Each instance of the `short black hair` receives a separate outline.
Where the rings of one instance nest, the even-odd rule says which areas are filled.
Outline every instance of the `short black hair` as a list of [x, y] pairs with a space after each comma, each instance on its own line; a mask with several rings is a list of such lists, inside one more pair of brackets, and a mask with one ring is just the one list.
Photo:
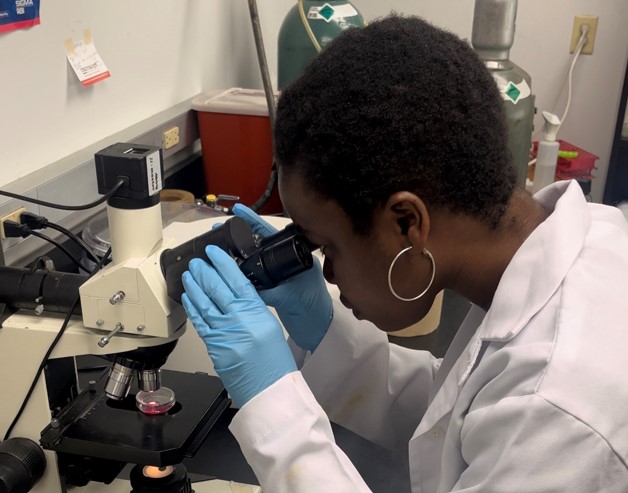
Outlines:
[[469, 45], [451, 33], [435, 27], [420, 18], [393, 15], [361, 28], [350, 28], [329, 44], [306, 69], [303, 75], [284, 90], [278, 104], [275, 131], [275, 157], [282, 172], [298, 171], [312, 189], [324, 197], [336, 200], [351, 219], [356, 233], [367, 234], [370, 230], [374, 210], [397, 191], [408, 190], [420, 196], [427, 204], [476, 217], [495, 227], [499, 222], [515, 187], [516, 175], [509, 153], [503, 103], [493, 77]]

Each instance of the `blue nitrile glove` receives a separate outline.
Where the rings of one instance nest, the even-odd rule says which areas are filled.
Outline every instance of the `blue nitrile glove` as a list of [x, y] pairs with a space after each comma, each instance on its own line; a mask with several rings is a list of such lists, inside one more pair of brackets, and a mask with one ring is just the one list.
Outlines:
[[183, 277], [185, 292], [182, 297], [182, 303], [193, 325], [205, 343], [217, 373], [236, 404], [241, 406], [285, 375], [298, 369], [279, 323], [264, 303], [251, 283], [242, 273], [232, 258], [218, 247], [210, 245], [206, 249], [206, 254], [212, 265], [200, 259], [193, 259]]
[[[276, 309], [278, 315], [289, 335], [299, 347], [313, 352], [326, 334], [332, 319], [333, 306], [331, 297], [325, 283], [320, 262], [314, 257], [314, 264], [312, 268], [286, 280], [277, 287], [259, 292], [262, 299], [270, 306]], [[232, 209], [235, 216], [239, 217], [249, 224], [255, 233], [265, 238], [278, 231], [245, 205], [237, 204]]]

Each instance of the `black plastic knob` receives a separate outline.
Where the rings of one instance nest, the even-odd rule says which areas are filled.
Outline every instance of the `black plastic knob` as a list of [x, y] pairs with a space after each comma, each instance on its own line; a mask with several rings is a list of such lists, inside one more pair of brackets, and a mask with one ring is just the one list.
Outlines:
[[40, 446], [32, 440], [25, 438], [12, 438], [0, 443], [0, 493], [27, 493], [42, 477], [46, 467], [46, 461], [44, 453]]

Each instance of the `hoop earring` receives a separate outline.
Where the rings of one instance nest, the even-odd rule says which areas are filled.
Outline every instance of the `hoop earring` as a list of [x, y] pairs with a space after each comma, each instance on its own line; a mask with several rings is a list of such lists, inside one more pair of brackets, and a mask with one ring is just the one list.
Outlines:
[[410, 246], [401, 250], [393, 260], [389, 268], [388, 273], [388, 286], [391, 293], [394, 297], [402, 301], [410, 302], [415, 301], [425, 295], [432, 285], [435, 275], [435, 262], [433, 257], [431, 253], [425, 248], [423, 249], [422, 254], [428, 257], [431, 263], [432, 267], [432, 271], [431, 278], [427, 287], [421, 293], [416, 296], [412, 298], [405, 298], [397, 294], [393, 288], [391, 279], [394, 266], [397, 260], [405, 253], [411, 250], [414, 247]]

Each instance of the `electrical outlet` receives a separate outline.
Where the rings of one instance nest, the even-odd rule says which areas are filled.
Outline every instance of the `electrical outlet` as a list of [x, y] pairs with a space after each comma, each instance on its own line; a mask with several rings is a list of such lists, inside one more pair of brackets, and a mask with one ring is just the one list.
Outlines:
[[585, 42], [580, 52], [582, 54], [592, 54], [597, 30], [598, 21], [599, 17], [591, 15], [576, 15], [574, 18], [570, 48], [570, 53], [574, 54], [579, 40], [582, 33], [581, 28], [584, 24], [588, 26], [588, 30]]
[[1, 217], [0, 218], [0, 238], [6, 239], [4, 228], [4, 221], [13, 221], [20, 224], [20, 216], [23, 212], [27, 212], [25, 207], [21, 207], [12, 212]]
[[177, 126], [163, 132], [163, 138], [162, 140], [164, 149], [169, 149], [177, 145], [180, 141], [180, 134], [179, 127]]

